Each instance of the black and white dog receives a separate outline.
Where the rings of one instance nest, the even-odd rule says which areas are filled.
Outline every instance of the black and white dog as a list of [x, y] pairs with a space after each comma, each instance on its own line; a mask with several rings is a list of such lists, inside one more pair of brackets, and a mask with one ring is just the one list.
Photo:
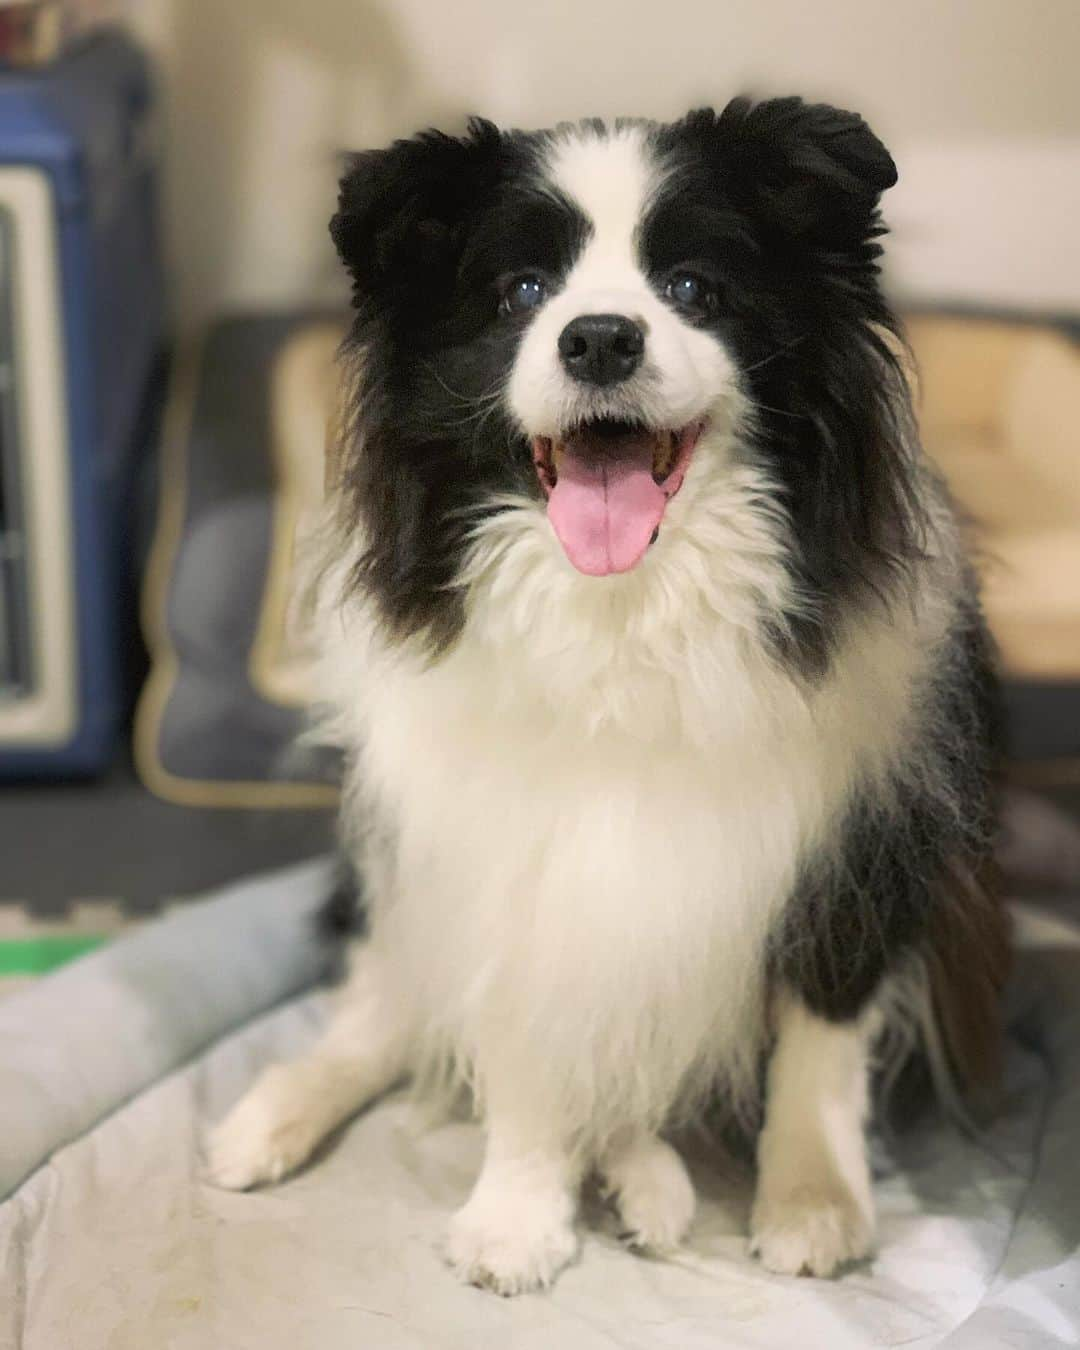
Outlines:
[[686, 1168], [663, 1134], [718, 1099], [760, 1135], [751, 1246], [770, 1270], [826, 1275], [871, 1251], [875, 1226], [863, 1127], [882, 1046], [921, 1047], [941, 1084], [960, 1092], [991, 1073], [1007, 941], [1002, 911], [988, 886], [994, 686], [978, 601], [952, 509], [916, 440], [901, 340], [878, 283], [879, 196], [896, 178], [892, 158], [857, 115], [785, 99], [693, 113], [676, 124], [586, 122], [528, 135], [476, 121], [461, 139], [430, 132], [353, 160], [331, 233], [355, 283], [356, 320], [346, 350], [353, 397], [332, 475], [333, 520], [315, 605], [332, 732], [347, 754], [344, 835], [364, 885], [370, 933], [355, 949], [339, 1012], [309, 1057], [270, 1070], [211, 1136], [210, 1173], [228, 1187], [274, 1180], [303, 1161], [329, 1129], [407, 1074], [428, 1091], [470, 1087], [487, 1123], [486, 1161], [471, 1197], [449, 1226], [447, 1257], [463, 1279], [509, 1294], [546, 1285], [576, 1253], [576, 1192], [586, 1170], [600, 1173], [634, 1245], [665, 1251], [688, 1233], [695, 1201]]

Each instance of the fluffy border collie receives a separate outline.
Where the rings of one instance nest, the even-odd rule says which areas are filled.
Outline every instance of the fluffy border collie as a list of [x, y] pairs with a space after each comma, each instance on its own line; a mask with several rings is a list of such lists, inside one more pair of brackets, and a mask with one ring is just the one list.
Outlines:
[[352, 399], [331, 472], [331, 518], [314, 607], [330, 732], [346, 753], [343, 835], [361, 881], [368, 926], [325, 1037], [305, 1059], [271, 1068], [211, 1136], [210, 1175], [231, 1188], [275, 1180], [302, 1162], [328, 1130], [407, 1075], [429, 1093], [469, 1089], [486, 1125], [486, 1156], [472, 1195], [450, 1223], [446, 1256], [463, 1280], [509, 1294], [545, 1286], [577, 1253], [576, 1196], [585, 1173], [599, 1174], [632, 1246], [666, 1252], [689, 1232], [695, 1199], [685, 1166], [665, 1135], [716, 1102], [757, 1134], [758, 1177], [750, 1247], [771, 1271], [827, 1275], [872, 1251], [875, 1223], [863, 1127], [881, 1062], [918, 1046], [954, 1097], [992, 1074], [1007, 938], [987, 869], [992, 830], [993, 676], [979, 603], [952, 506], [916, 440], [902, 340], [878, 282], [879, 196], [897, 177], [890, 155], [858, 116], [791, 98], [695, 112], [673, 124], [589, 121], [528, 135], [475, 120], [460, 139], [431, 131], [351, 161], [330, 229], [354, 283], [355, 321], [344, 352]]

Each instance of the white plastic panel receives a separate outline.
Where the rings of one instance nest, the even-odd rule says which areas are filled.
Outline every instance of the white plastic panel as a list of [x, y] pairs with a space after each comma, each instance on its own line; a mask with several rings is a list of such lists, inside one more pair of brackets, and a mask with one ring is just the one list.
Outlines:
[[0, 703], [0, 749], [45, 749], [66, 744], [75, 730], [77, 715], [77, 655], [72, 557], [73, 526], [57, 239], [51, 190], [46, 174], [27, 167], [0, 167], [0, 205], [13, 219], [13, 293], [12, 314], [18, 436], [23, 449], [21, 476], [26, 537], [33, 680], [28, 695]]

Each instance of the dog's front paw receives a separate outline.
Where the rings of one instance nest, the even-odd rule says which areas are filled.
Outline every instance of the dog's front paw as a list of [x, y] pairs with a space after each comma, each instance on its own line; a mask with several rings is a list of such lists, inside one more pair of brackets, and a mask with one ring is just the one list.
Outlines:
[[548, 1287], [559, 1272], [575, 1258], [579, 1244], [566, 1205], [522, 1202], [517, 1206], [509, 1195], [494, 1203], [486, 1197], [474, 1197], [451, 1220], [445, 1249], [447, 1260], [462, 1281], [507, 1297]]
[[695, 1210], [695, 1196], [692, 1183], [682, 1160], [671, 1146], [659, 1139], [654, 1138], [618, 1157], [606, 1171], [607, 1185], [615, 1200], [622, 1226], [621, 1237], [632, 1249], [653, 1254], [669, 1253], [678, 1247], [689, 1230]]
[[270, 1067], [217, 1127], [208, 1132], [204, 1147], [205, 1159], [204, 1176], [213, 1184], [230, 1190], [245, 1190], [257, 1185], [277, 1182], [307, 1159], [319, 1141], [321, 1130], [304, 1092], [298, 1090], [292, 1065], [283, 1064]]
[[841, 1182], [834, 1187], [824, 1189], [804, 1187], [759, 1198], [755, 1204], [751, 1222], [751, 1253], [759, 1257], [765, 1268], [778, 1273], [794, 1275], [832, 1276], [841, 1266], [867, 1257], [873, 1248], [874, 1228], [872, 1215]]

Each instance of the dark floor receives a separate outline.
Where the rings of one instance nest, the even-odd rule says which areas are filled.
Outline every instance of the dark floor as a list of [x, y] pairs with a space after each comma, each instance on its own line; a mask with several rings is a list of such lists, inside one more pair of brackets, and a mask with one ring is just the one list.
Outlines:
[[0, 903], [18, 903], [38, 915], [61, 911], [75, 900], [116, 900], [132, 913], [153, 910], [165, 901], [197, 893], [236, 878], [322, 853], [333, 847], [333, 813], [329, 811], [196, 809], [168, 804], [153, 797], [138, 781], [130, 765], [121, 762], [102, 780], [89, 783], [47, 783], [0, 787]]

